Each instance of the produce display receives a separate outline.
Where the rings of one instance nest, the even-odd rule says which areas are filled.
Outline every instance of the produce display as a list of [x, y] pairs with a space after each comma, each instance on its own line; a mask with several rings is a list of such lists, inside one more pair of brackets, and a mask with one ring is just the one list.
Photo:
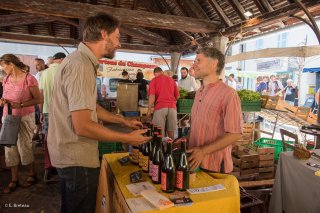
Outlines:
[[239, 95], [241, 101], [260, 101], [261, 98], [259, 93], [249, 90], [243, 89], [245, 90], [242, 90], [238, 91], [238, 95]]
[[188, 95], [188, 91], [180, 87], [179, 88], [180, 99], [183, 99], [187, 97]]

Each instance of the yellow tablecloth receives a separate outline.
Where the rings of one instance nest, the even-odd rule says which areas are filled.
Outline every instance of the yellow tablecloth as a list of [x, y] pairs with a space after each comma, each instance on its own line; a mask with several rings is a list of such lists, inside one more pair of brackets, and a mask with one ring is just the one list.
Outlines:
[[[240, 198], [239, 185], [237, 180], [234, 176], [214, 173], [208, 174], [201, 171], [196, 174], [196, 179], [190, 186], [190, 188], [195, 188], [209, 186], [219, 184], [223, 184], [226, 188], [225, 190], [217, 191], [194, 195], [189, 195], [193, 202], [192, 206], [178, 207], [172, 207], [161, 211], [166, 213], [181, 212], [210, 212], [233, 213], [240, 212]], [[133, 198], [135, 197], [130, 193], [126, 187], [126, 185], [130, 184], [129, 174], [141, 169], [137, 166], [130, 164], [123, 166], [117, 161], [128, 153], [118, 153], [116, 154], [108, 154], [104, 155], [102, 160], [101, 169], [97, 199], [96, 213], [107, 212], [131, 212], [124, 199]], [[160, 192], [168, 197], [168, 194], [162, 192], [159, 184], [155, 185], [159, 193]], [[143, 174], [143, 180], [151, 182], [147, 174]], [[157, 211], [144, 211], [148, 213]], [[118, 205], [113, 203], [115, 202], [120, 204]]]

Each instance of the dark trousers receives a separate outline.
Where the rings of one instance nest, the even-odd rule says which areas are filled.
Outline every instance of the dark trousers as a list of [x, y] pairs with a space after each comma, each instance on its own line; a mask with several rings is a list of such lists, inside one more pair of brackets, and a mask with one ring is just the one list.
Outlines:
[[99, 177], [100, 168], [73, 167], [68, 167], [66, 168], [61, 168], [57, 169], [59, 175], [61, 180], [61, 206], [60, 213], [73, 213], [77, 212], [86, 213], [94, 213], [96, 204], [96, 196], [98, 187]]

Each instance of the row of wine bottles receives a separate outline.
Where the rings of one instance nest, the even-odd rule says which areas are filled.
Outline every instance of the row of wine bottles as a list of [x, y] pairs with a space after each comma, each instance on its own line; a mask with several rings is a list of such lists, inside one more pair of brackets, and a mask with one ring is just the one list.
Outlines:
[[185, 139], [181, 139], [181, 149], [178, 158], [174, 158], [173, 153], [173, 139], [163, 139], [161, 132], [163, 132], [161, 128], [152, 124], [148, 122], [144, 126], [147, 130], [146, 135], [153, 138], [148, 142], [139, 146], [133, 146], [132, 153], [132, 162], [140, 166], [144, 172], [148, 174], [154, 184], [161, 184], [161, 189], [165, 192], [170, 193], [177, 189], [183, 191], [189, 188], [189, 168], [187, 156], [186, 151], [187, 144]]

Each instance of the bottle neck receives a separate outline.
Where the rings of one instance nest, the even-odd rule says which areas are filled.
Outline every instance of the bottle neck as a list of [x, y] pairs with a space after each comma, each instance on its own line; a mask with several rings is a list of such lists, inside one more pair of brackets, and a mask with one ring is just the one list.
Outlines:
[[172, 142], [168, 143], [167, 144], [167, 153], [168, 155], [172, 155]]
[[186, 142], [184, 141], [182, 142], [181, 143], [181, 150], [182, 152], [186, 152]]

